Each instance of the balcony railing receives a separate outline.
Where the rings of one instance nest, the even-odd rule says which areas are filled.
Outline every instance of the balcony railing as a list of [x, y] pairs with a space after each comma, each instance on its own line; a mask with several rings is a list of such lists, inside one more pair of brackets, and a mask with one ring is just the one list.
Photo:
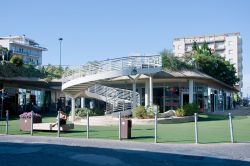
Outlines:
[[12, 50], [12, 54], [13, 53], [29, 56], [33, 56], [37, 57], [41, 56], [41, 54], [33, 53], [32, 53], [25, 51]]
[[23, 45], [29, 47], [37, 48], [42, 50], [45, 51], [48, 49], [44, 47], [42, 47], [39, 45], [32, 45], [28, 42], [21, 41], [17, 40], [10, 40], [11, 43]]

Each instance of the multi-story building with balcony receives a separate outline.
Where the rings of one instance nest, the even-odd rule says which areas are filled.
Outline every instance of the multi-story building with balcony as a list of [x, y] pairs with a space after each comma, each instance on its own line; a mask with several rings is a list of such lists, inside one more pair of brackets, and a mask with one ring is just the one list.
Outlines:
[[32, 64], [36, 66], [42, 64], [42, 53], [43, 51], [47, 51], [47, 48], [41, 47], [38, 43], [33, 40], [28, 38], [24, 35], [20, 36], [16, 36], [0, 37], [0, 45], [3, 47], [8, 48], [8, 50], [12, 51], [12, 54], [15, 55], [19, 55], [23, 60], [25, 64]]
[[243, 85], [243, 72], [242, 74], [243, 67], [242, 63], [243, 59], [242, 52], [242, 39], [240, 33], [225, 33], [227, 34], [215, 35], [195, 36], [191, 37], [175, 38], [173, 42], [173, 51], [175, 55], [176, 56], [180, 57], [184, 55], [184, 54], [192, 51], [192, 45], [195, 41], [198, 45], [202, 45], [205, 41], [208, 45], [210, 49], [211, 48], [212, 52], [214, 52], [226, 58], [226, 60], [230, 61], [235, 66], [237, 73], [237, 75], [240, 79], [240, 81], [236, 87], [240, 92]]

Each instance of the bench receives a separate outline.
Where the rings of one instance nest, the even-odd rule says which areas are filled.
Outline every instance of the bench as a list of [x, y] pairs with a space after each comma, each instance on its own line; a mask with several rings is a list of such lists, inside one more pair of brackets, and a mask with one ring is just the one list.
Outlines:
[[[53, 127], [52, 127], [54, 123], [34, 123], [33, 126], [33, 130], [46, 131], [58, 131], [58, 125], [56, 125]], [[60, 125], [60, 131], [67, 131], [71, 129], [74, 129], [74, 124], [71, 123], [71, 124]]]

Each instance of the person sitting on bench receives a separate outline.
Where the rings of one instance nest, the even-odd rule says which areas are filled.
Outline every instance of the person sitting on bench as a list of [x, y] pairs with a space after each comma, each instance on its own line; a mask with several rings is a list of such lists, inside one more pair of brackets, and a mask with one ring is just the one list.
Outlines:
[[[66, 113], [62, 112], [64, 111], [59, 111], [60, 117], [60, 126], [63, 125], [65, 125], [67, 120], [67, 116]], [[56, 123], [52, 125], [52, 127], [56, 126], [58, 123], [58, 115], [57, 117], [57, 122]]]

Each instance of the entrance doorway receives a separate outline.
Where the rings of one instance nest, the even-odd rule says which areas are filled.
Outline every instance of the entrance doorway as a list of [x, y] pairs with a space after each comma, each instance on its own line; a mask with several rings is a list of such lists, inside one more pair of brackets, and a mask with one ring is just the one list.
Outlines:
[[184, 94], [186, 93], [182, 94], [182, 106], [188, 104], [189, 102], [189, 94]]
[[159, 106], [160, 113], [161, 112], [163, 112], [163, 88], [154, 88], [153, 91], [153, 96], [154, 94], [153, 101], [154, 104]]
[[214, 102], [214, 96], [215, 98], [214, 94], [210, 94], [211, 104], [211, 112], [214, 112], [214, 108], [215, 102], [214, 104], [215, 100]]

